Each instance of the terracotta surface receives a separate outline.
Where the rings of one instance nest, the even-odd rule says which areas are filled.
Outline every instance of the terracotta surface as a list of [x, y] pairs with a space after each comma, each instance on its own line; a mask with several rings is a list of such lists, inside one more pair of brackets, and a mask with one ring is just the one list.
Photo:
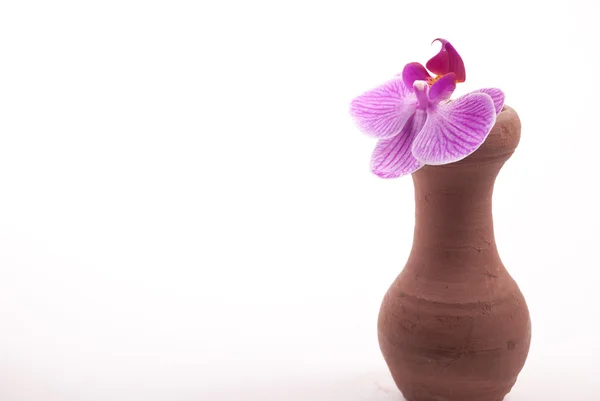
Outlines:
[[486, 141], [476, 152], [459, 162], [442, 166], [426, 166], [413, 174], [416, 204], [416, 217], [413, 246], [408, 262], [385, 296], [380, 310], [378, 329], [380, 347], [397, 386], [408, 401], [500, 401], [512, 388], [525, 362], [530, 345], [531, 329], [529, 313], [522, 293], [501, 262], [495, 243], [492, 218], [492, 195], [495, 179], [505, 161], [512, 155], [520, 139], [520, 121], [514, 109], [505, 106]]

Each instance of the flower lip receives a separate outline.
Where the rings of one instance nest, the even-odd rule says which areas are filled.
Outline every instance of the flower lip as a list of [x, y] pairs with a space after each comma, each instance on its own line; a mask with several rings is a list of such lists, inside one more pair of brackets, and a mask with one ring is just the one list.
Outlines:
[[456, 87], [456, 75], [451, 72], [443, 76], [442, 76], [433, 83], [430, 89], [429, 96], [430, 100], [434, 103], [438, 103], [444, 101], [449, 100]]
[[445, 75], [451, 72], [455, 73], [457, 82], [464, 82], [466, 79], [466, 73], [463, 60], [451, 43], [446, 40], [441, 38], [437, 38], [432, 43], [439, 41], [442, 45], [440, 51], [427, 62], [426, 65], [427, 69], [437, 75]]

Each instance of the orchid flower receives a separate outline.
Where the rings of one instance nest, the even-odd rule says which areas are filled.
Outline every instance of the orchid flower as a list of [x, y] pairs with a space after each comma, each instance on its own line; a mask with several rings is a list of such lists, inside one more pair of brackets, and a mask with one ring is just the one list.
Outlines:
[[[351, 103], [350, 113], [361, 130], [367, 135], [380, 139], [372, 155], [371, 171], [382, 178], [395, 178], [412, 173], [425, 165], [440, 165], [459, 161], [472, 153], [484, 142], [504, 104], [504, 95], [501, 90], [493, 88], [482, 89], [465, 95], [454, 100], [449, 100], [458, 82], [464, 82], [466, 78], [464, 64], [461, 57], [450, 43], [443, 39], [437, 39], [443, 44], [440, 52], [426, 63], [427, 69], [418, 63], [408, 63], [401, 74], [388, 82], [357, 97]], [[436, 75], [431, 76], [428, 70]]]

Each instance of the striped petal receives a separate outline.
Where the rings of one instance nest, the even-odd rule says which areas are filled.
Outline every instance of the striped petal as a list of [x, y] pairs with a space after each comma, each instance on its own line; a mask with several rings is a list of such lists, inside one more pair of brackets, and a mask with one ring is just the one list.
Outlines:
[[495, 88], [485, 88], [475, 91], [474, 92], [474, 93], [478, 93], [478, 92], [487, 94], [488, 95], [492, 98], [496, 112], [496, 115], [500, 113], [504, 105], [504, 101], [505, 97], [503, 92], [499, 89]]
[[427, 118], [426, 111], [418, 110], [408, 121], [399, 135], [389, 139], [384, 139], [379, 141], [373, 153], [371, 165], [372, 172], [382, 178], [395, 178], [412, 173], [420, 168], [423, 164], [413, 157], [411, 150], [412, 144], [416, 136], [422, 128]]
[[435, 108], [431, 108], [427, 111], [428, 116], [424, 126], [413, 142], [412, 151], [414, 157], [424, 164], [437, 165], [445, 164], [461, 160], [476, 150], [485, 140], [495, 122], [496, 116], [494, 103], [489, 95], [482, 93], [470, 93], [450, 102], [439, 105]]
[[416, 109], [416, 99], [414, 94], [403, 83], [402, 78], [398, 77], [377, 88], [371, 90], [356, 98], [351, 102], [350, 113], [360, 130], [370, 136], [383, 139], [395, 136], [399, 133]]

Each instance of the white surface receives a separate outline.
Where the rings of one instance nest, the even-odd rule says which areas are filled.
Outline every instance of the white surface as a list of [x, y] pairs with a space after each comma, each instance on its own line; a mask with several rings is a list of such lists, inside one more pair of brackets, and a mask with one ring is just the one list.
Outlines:
[[425, 61], [438, 50], [428, 45], [435, 36], [450, 39], [465, 58], [468, 79], [461, 92], [485, 86], [500, 86], [523, 120], [523, 142], [498, 179], [495, 200], [496, 233], [502, 258], [528, 299], [533, 321], [531, 356], [509, 401], [599, 401], [596, 359], [600, 357], [598, 298], [598, 234], [600, 227], [598, 187], [599, 106], [598, 6], [596, 1], [499, 2], [463, 1], [402, 2], [398, 1], [119, 1], [4, 1], [0, 6], [0, 395], [1, 401], [191, 401], [398, 400], [377, 347], [375, 325], [380, 299], [405, 262], [411, 244], [413, 217], [412, 180], [385, 181], [371, 175], [367, 167], [375, 142], [356, 131], [346, 112], [351, 98], [398, 73], [407, 61]]

